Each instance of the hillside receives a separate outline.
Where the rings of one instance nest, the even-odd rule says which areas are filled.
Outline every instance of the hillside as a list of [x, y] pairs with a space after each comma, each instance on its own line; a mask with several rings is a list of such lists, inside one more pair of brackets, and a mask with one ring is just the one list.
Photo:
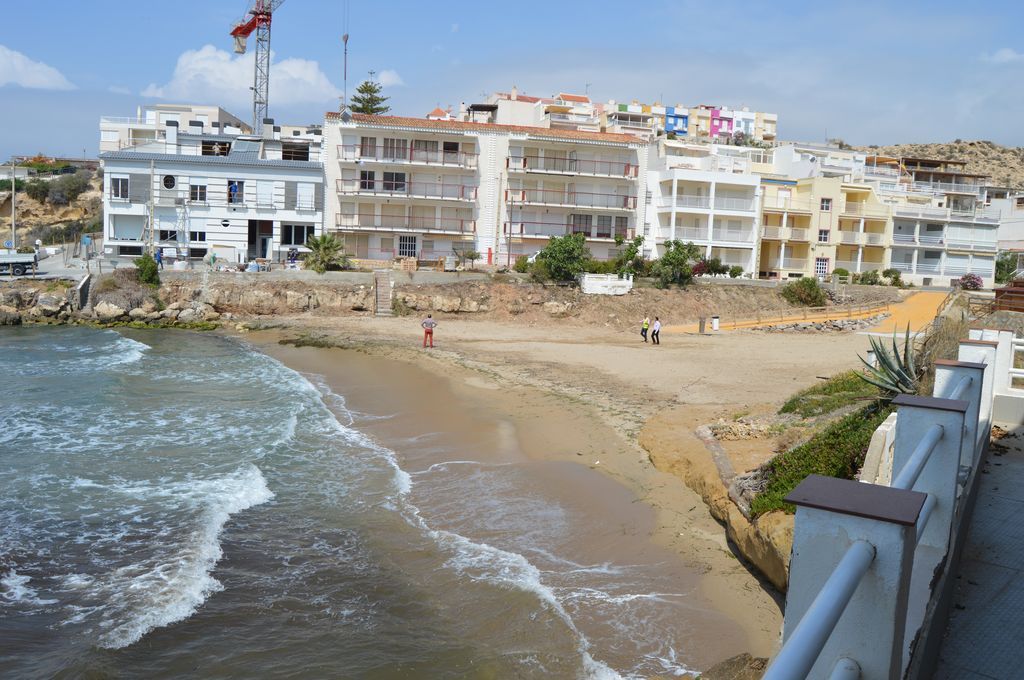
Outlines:
[[[88, 180], [88, 187], [80, 194], [72, 198], [65, 204], [55, 204], [45, 199], [41, 201], [30, 197], [26, 191], [18, 190], [16, 215], [18, 243], [32, 243], [38, 238], [48, 244], [77, 239], [78, 233], [101, 230], [102, 220], [102, 180], [93, 173]], [[9, 234], [11, 208], [10, 191], [0, 191], [0, 230], [5, 236]]]
[[967, 162], [966, 172], [986, 174], [992, 177], [992, 184], [1005, 187], [1024, 188], [1024, 147], [1006, 147], [985, 140], [975, 141], [956, 140], [948, 143], [904, 144], [881, 146], [876, 145], [855, 147], [859, 150], [871, 154], [954, 160]]

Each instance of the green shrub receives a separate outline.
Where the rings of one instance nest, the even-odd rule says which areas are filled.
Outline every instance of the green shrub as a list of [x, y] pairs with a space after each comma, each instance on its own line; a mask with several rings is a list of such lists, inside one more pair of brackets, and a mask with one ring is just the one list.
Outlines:
[[529, 268], [528, 256], [523, 255], [517, 257], [512, 267], [515, 272], [522, 273], [526, 273]]
[[111, 274], [100, 278], [97, 282], [91, 286], [92, 292], [99, 293], [106, 293], [113, 292], [120, 289], [120, 285]]
[[826, 296], [824, 291], [819, 284], [816, 278], [810, 277], [803, 277], [785, 285], [781, 290], [781, 294], [789, 303], [794, 304], [815, 307], [824, 306], [826, 301]]
[[91, 175], [88, 171], [83, 170], [73, 174], [65, 175], [50, 181], [47, 197], [47, 201], [55, 205], [65, 205], [71, 202], [88, 189]]
[[531, 277], [534, 281], [543, 283], [552, 279], [551, 275], [546, 261], [538, 259], [530, 265], [529, 272]]
[[735, 265], [728, 269], [730, 278], [739, 278], [744, 272], [743, 267], [739, 265]]
[[672, 284], [685, 285], [692, 281], [694, 269], [694, 263], [699, 263], [700, 248], [696, 246], [691, 242], [687, 243], [676, 240], [664, 242], [665, 252], [651, 265], [651, 273], [658, 278], [659, 287], [665, 288]]
[[893, 268], [882, 270], [881, 274], [883, 278], [889, 279], [890, 285], [897, 287], [902, 287], [903, 283], [900, 272]]
[[160, 281], [157, 264], [151, 253], [146, 253], [135, 259], [134, 263], [137, 270], [139, 282], [145, 284], [153, 286], [160, 286]]
[[303, 259], [304, 267], [312, 270], [319, 274], [323, 274], [329, 270], [343, 269], [349, 267], [351, 263], [344, 251], [344, 243], [333, 234], [323, 234], [307, 239], [305, 245], [310, 251]]
[[38, 179], [33, 179], [28, 182], [25, 187], [25, 191], [29, 197], [39, 202], [44, 202], [49, 192], [49, 184]]
[[878, 389], [864, 381], [856, 370], [850, 370], [831, 377], [827, 380], [797, 393], [785, 402], [778, 412], [782, 414], [794, 413], [804, 418], [808, 418], [829, 413], [867, 397], [877, 397], [879, 393]]
[[850, 273], [848, 269], [842, 268], [835, 268], [832, 273], [833, 277], [849, 277]]
[[617, 262], [612, 260], [603, 261], [590, 258], [585, 264], [585, 272], [597, 274], [612, 274], [617, 273], [618, 269]]
[[[11, 179], [0, 179], [0, 191], [10, 191], [11, 187]], [[17, 191], [24, 191], [26, 187], [26, 183], [20, 179], [15, 180], [15, 187]], [[0, 172], [3, 172], [1, 168]]]
[[585, 238], [583, 234], [571, 234], [561, 237], [551, 237], [544, 249], [538, 254], [537, 263], [543, 261], [546, 266], [548, 277], [557, 281], [573, 281], [579, 274], [584, 272], [586, 263], [590, 258], [590, 252], [585, 243]]
[[962, 276], [958, 280], [959, 286], [964, 290], [972, 291], [977, 290], [981, 290], [983, 287], [983, 280], [977, 274], [969, 273]]
[[811, 473], [851, 480], [861, 467], [873, 433], [891, 412], [891, 408], [873, 404], [834, 422], [815, 435], [806, 443], [776, 456], [764, 467], [766, 486], [751, 502], [751, 513], [756, 516], [778, 509], [793, 513], [795, 508], [782, 500]]
[[876, 270], [869, 270], [861, 274], [858, 282], [861, 285], [880, 285], [881, 281], [879, 274]]

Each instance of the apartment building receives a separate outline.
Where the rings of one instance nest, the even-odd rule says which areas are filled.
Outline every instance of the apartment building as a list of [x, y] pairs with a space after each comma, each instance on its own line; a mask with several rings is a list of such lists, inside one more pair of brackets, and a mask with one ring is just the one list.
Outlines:
[[102, 116], [100, 120], [100, 140], [99, 149], [100, 153], [128, 148], [151, 142], [163, 141], [166, 123], [173, 121], [177, 122], [181, 131], [185, 130], [189, 121], [196, 121], [202, 124], [206, 131], [228, 134], [248, 134], [252, 131], [250, 126], [220, 107], [214, 106], [161, 104], [139, 107], [135, 117]]
[[323, 168], [320, 155], [321, 133], [319, 127], [304, 129], [275, 126], [272, 119], [266, 119], [262, 135], [224, 134], [224, 126], [208, 127], [202, 120], [189, 120], [182, 130], [179, 120], [167, 118], [152, 140], [136, 138], [136, 145], [99, 154], [104, 168], [104, 251], [109, 256], [137, 256], [151, 248], [160, 248], [168, 258], [200, 258], [212, 251], [227, 262], [245, 262], [255, 258], [283, 259], [288, 248], [304, 249], [305, 240], [323, 231]]
[[892, 225], [890, 208], [882, 202], [872, 186], [860, 183], [847, 182], [837, 177], [816, 177], [794, 180], [765, 177], [761, 180], [763, 196], [761, 204], [761, 238], [758, 269], [760, 277], [783, 279], [810, 276], [825, 277], [838, 267], [856, 273], [887, 268]]
[[363, 260], [388, 260], [400, 256], [432, 261], [458, 251], [477, 250], [486, 262], [498, 264], [540, 251], [550, 237], [582, 232], [595, 258], [612, 258], [618, 253], [617, 241], [633, 236], [641, 213], [638, 198], [644, 192], [647, 145], [634, 136], [563, 129], [329, 112], [324, 130], [326, 180], [329, 186], [328, 213], [334, 216], [333, 227], [344, 237], [348, 250]]
[[675, 240], [693, 243], [701, 247], [705, 257], [718, 259], [729, 266], [741, 266], [745, 272], [755, 271], [760, 220], [760, 184], [757, 176], [749, 172], [749, 162], [746, 158], [707, 153], [707, 148], [664, 139], [648, 173], [648, 190], [651, 196], [651, 205], [647, 212], [645, 231], [645, 253], [650, 257], [658, 257], [664, 252], [665, 242]]

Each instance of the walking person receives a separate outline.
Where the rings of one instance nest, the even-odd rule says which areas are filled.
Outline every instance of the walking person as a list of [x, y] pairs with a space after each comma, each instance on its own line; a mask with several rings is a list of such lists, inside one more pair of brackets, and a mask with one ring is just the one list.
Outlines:
[[163, 261], [162, 248], [156, 248], [155, 253], [155, 260], [158, 266], [159, 271], [164, 269]]
[[656, 345], [660, 345], [660, 337], [661, 323], [658, 317], [656, 315], [652, 329], [651, 336], [652, 343]]
[[432, 315], [428, 314], [426, 318], [422, 321], [421, 325], [424, 329], [423, 347], [428, 348], [428, 340], [429, 342], [429, 347], [433, 349], [433, 333], [434, 329], [437, 325], [436, 321], [432, 319]]
[[648, 330], [650, 326], [650, 321], [649, 316], [645, 316], [642, 323], [641, 331], [641, 335], [645, 344], [648, 342]]

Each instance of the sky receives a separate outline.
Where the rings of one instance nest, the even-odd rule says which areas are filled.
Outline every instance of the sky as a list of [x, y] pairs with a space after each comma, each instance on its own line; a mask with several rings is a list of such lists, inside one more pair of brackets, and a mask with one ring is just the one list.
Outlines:
[[[302, 124], [322, 121], [325, 110], [337, 110], [343, 87], [341, 34], [349, 31], [349, 91], [375, 70], [394, 114], [422, 117], [431, 109], [481, 101], [486, 93], [517, 88], [538, 97], [563, 92], [587, 93], [596, 100], [726, 105], [778, 113], [780, 138], [805, 141], [839, 138], [855, 145], [983, 139], [1014, 146], [1024, 145], [1024, 34], [1020, 34], [1024, 5], [1016, 2], [793, 2], [545, 0], [507, 3], [405, 0], [285, 0], [273, 17], [269, 115], [279, 122]], [[131, 116], [142, 105], [160, 102], [218, 104], [247, 121], [251, 117], [252, 53], [234, 56], [229, 30], [244, 14], [250, 0], [177, 0], [171, 3], [123, 2], [119, 0], [38, 0], [5, 4], [0, 30], [0, 161], [13, 154], [96, 155], [100, 115]]]

